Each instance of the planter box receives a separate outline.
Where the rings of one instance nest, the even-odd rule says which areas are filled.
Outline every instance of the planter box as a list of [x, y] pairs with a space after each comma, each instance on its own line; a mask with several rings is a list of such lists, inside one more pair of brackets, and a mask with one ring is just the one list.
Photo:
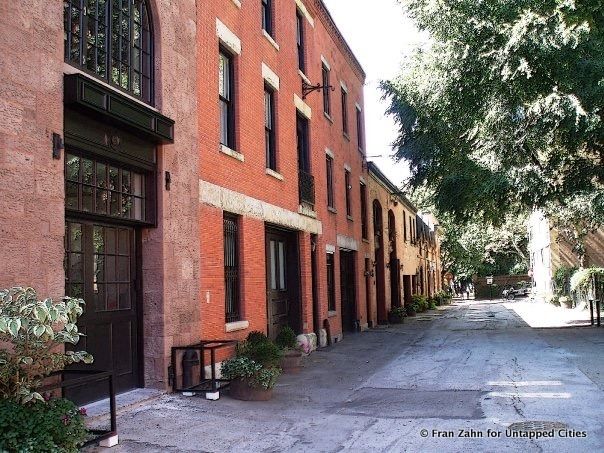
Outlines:
[[229, 385], [230, 393], [229, 391], [230, 396], [236, 399], [246, 401], [269, 401], [272, 397], [273, 388], [267, 389], [252, 387], [244, 379], [234, 379]]
[[280, 361], [280, 366], [284, 373], [289, 374], [295, 374], [299, 373], [302, 367], [301, 360], [302, 362], [302, 352], [297, 350], [288, 350], [284, 351], [283, 355]]

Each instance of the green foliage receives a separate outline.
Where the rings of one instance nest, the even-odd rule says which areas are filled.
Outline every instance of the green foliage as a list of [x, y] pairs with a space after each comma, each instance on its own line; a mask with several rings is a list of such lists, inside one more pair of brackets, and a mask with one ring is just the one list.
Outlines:
[[552, 295], [547, 298], [547, 301], [553, 305], [559, 307], [560, 305], [560, 295]]
[[65, 344], [77, 344], [81, 336], [76, 325], [77, 319], [83, 312], [84, 301], [80, 299], [65, 298], [60, 302], [54, 302], [50, 299], [38, 300], [35, 290], [31, 288], [14, 287], [0, 291], [0, 342], [11, 346], [0, 348], [0, 398], [10, 399], [23, 404], [36, 400], [43, 401], [42, 397], [36, 390], [41, 384], [43, 379], [53, 372], [60, 370], [73, 363], [92, 363], [93, 359], [91, 355], [83, 351], [72, 351], [62, 352]]
[[392, 307], [388, 315], [389, 322], [396, 323], [402, 323], [407, 315], [407, 311], [404, 307], [400, 306], [402, 307]]
[[285, 325], [281, 330], [277, 336], [275, 342], [280, 349], [293, 349], [297, 348], [297, 337], [295, 333], [291, 327]]
[[572, 292], [587, 292], [590, 288], [595, 277], [600, 279], [604, 278], [604, 268], [597, 268], [593, 267], [591, 268], [586, 268], [577, 270], [572, 276], [570, 282], [570, 288]]
[[426, 311], [429, 307], [429, 305], [426, 297], [422, 295], [417, 294], [412, 296], [412, 306], [415, 312], [417, 313], [421, 313]]
[[432, 298], [430, 298], [427, 300], [428, 304], [428, 308], [429, 310], [433, 310], [436, 309], [437, 305], [437, 303], [436, 299]]
[[526, 212], [509, 213], [498, 219], [496, 223], [476, 217], [461, 221], [449, 212], [439, 211], [436, 206], [435, 195], [430, 189], [425, 186], [414, 191], [411, 199], [420, 209], [434, 213], [439, 220], [439, 231], [441, 235], [441, 256], [443, 270], [451, 272], [456, 276], [457, 281], [471, 280], [472, 276], [503, 275], [526, 273], [528, 269], [528, 216]]
[[577, 271], [577, 267], [562, 266], [557, 268], [554, 274], [553, 278], [555, 285], [557, 294], [567, 294], [570, 288], [570, 280], [572, 275]]
[[604, 124], [601, 108], [604, 103], [604, 86], [602, 72], [604, 61], [604, 9], [601, 0], [494, 0], [479, 2], [471, 0], [401, 0], [408, 14], [419, 29], [429, 37], [402, 65], [402, 74], [395, 80], [383, 83], [384, 96], [390, 101], [389, 112], [397, 122], [399, 134], [395, 144], [396, 156], [408, 162], [412, 173], [409, 183], [413, 187], [428, 186], [436, 195], [434, 200], [439, 213], [448, 212], [457, 220], [476, 218], [497, 224], [506, 213], [546, 206], [552, 214], [560, 207], [571, 206], [573, 197], [588, 195], [592, 206], [602, 206], [604, 198]]
[[434, 297], [437, 306], [438, 305], [443, 305], [450, 304], [453, 295], [443, 290], [436, 293]]
[[259, 332], [253, 332], [248, 335], [247, 340], [239, 344], [237, 348], [236, 355], [239, 357], [246, 357], [250, 359], [264, 367], [274, 367], [278, 366], [282, 353], [278, 346], [264, 335]]
[[27, 405], [23, 405], [8, 399], [0, 399], [0, 452], [39, 453], [55, 452], [60, 453], [76, 453], [87, 438], [88, 434], [85, 425], [83, 413], [79, 408], [67, 399], [54, 399], [47, 402], [37, 401]]
[[253, 387], [268, 389], [273, 388], [281, 371], [278, 367], [266, 367], [248, 357], [241, 356], [236, 357], [222, 362], [221, 371], [223, 378], [231, 380], [240, 378], [244, 380]]
[[222, 375], [225, 379], [235, 379], [239, 378], [244, 380], [253, 387], [268, 389], [272, 388], [281, 372], [278, 366], [282, 353], [279, 347], [274, 343], [262, 332], [255, 331], [248, 334], [247, 340], [237, 345], [235, 357], [223, 362], [221, 367]]

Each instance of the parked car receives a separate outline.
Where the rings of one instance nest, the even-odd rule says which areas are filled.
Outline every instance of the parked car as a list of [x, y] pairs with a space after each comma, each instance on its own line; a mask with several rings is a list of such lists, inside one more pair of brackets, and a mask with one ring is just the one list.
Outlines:
[[509, 300], [513, 300], [516, 298], [528, 297], [531, 293], [531, 289], [530, 285], [526, 282], [520, 282], [515, 285], [512, 285], [503, 290], [502, 295], [505, 298]]

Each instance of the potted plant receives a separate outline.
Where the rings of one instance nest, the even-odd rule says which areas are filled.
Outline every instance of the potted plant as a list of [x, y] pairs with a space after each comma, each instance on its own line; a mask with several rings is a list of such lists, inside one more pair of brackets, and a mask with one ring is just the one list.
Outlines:
[[407, 316], [407, 312], [405, 308], [406, 307], [400, 306], [402, 307], [392, 307], [388, 314], [388, 322], [392, 324], [400, 324], [404, 322], [404, 318]]
[[417, 314], [417, 308], [416, 304], [412, 303], [410, 304], [405, 306], [405, 308], [407, 316], [411, 317], [415, 317]]
[[571, 298], [567, 296], [560, 296], [558, 300], [559, 304], [565, 308], [569, 309], [572, 308], [573, 302]]
[[77, 344], [81, 336], [76, 325], [77, 318], [82, 314], [84, 301], [80, 299], [65, 298], [60, 302], [55, 302], [51, 299], [39, 300], [33, 288], [14, 287], [0, 291], [0, 432], [5, 433], [0, 438], [0, 451], [54, 451], [77, 452], [88, 436], [84, 421], [85, 409], [80, 409], [71, 401], [61, 398], [51, 398], [50, 394], [42, 395], [38, 390], [51, 373], [62, 370], [66, 366], [77, 362], [92, 363], [93, 357], [84, 351], [64, 351], [64, 344]]
[[238, 345], [236, 349], [236, 354], [234, 358], [224, 361], [221, 368], [222, 377], [231, 381], [230, 386], [230, 395], [234, 398], [247, 401], [264, 401], [272, 399], [272, 391], [279, 375], [281, 374], [281, 370], [278, 366], [281, 356], [281, 350], [261, 332], [251, 332], [245, 341]]
[[275, 342], [282, 351], [282, 356], [280, 360], [280, 366], [284, 373], [297, 373], [301, 370], [302, 350], [298, 344], [295, 332], [288, 326], [284, 326], [277, 336]]

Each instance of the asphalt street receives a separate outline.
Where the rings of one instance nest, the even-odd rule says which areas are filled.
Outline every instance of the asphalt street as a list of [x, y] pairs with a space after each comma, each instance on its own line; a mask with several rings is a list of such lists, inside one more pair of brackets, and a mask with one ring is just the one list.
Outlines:
[[139, 407], [122, 412], [118, 419], [120, 442], [112, 451], [125, 452], [334, 452], [338, 451], [445, 452], [490, 451], [549, 452], [587, 452], [604, 451], [603, 413], [604, 409], [602, 354], [604, 328], [537, 329], [529, 327], [507, 303], [473, 301], [453, 305], [406, 320], [404, 324], [346, 336], [342, 342], [319, 351], [306, 358], [304, 369], [299, 375], [282, 375], [271, 402], [243, 402], [230, 399], [226, 391], [217, 402], [171, 394]]

